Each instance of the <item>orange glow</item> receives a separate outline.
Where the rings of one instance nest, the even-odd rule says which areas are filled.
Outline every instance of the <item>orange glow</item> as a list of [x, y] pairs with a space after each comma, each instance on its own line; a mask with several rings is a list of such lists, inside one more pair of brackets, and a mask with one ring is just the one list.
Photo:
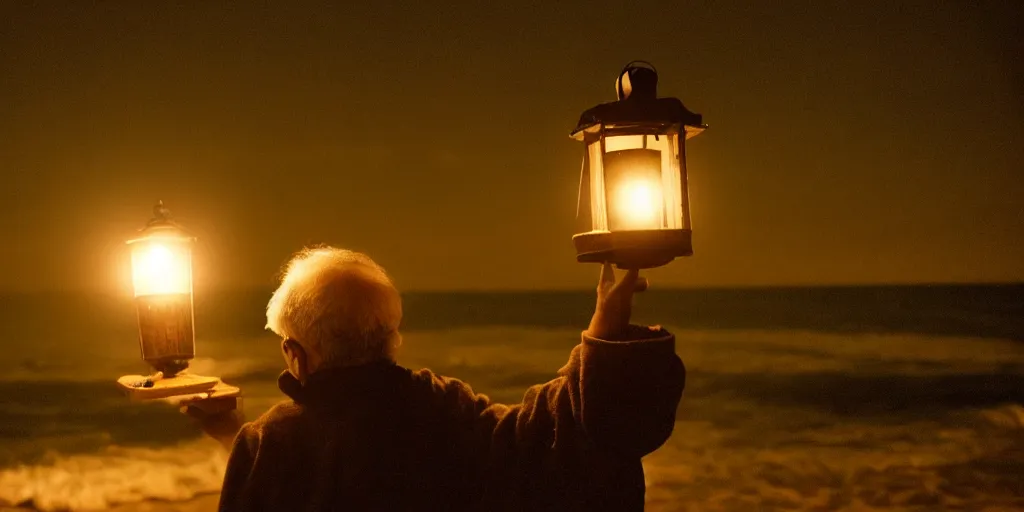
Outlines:
[[661, 228], [662, 198], [661, 184], [654, 180], [639, 178], [633, 178], [619, 183], [617, 188], [614, 192], [613, 209], [616, 220], [615, 224], [622, 229], [656, 229]]
[[132, 251], [132, 261], [133, 283], [135, 296], [187, 293], [191, 293], [191, 264], [189, 251], [182, 247], [158, 241], [137, 244]]

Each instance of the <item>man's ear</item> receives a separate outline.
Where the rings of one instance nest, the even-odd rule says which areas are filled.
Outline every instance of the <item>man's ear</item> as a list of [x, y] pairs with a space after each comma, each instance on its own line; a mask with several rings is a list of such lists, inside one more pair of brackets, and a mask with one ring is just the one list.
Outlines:
[[309, 368], [307, 355], [303, 347], [296, 341], [290, 338], [282, 340], [282, 350], [287, 363], [289, 372], [298, 380], [304, 384], [309, 374]]

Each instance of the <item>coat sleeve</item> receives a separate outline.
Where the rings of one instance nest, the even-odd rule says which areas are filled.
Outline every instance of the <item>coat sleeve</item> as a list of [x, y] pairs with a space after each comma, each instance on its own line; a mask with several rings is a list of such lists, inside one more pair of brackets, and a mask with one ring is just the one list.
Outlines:
[[579, 409], [574, 411], [589, 439], [596, 445], [607, 447], [633, 456], [643, 456], [660, 447], [671, 435], [685, 383], [685, 367], [675, 352], [675, 337], [659, 327], [653, 328], [632, 326], [628, 337], [632, 341], [607, 341], [584, 336], [581, 347], [579, 374], [572, 377], [568, 387]]
[[258, 435], [252, 423], [247, 423], [241, 429], [234, 441], [228, 461], [221, 493], [218, 511], [223, 512], [249, 511], [255, 510], [251, 487], [251, 478], [258, 448]]
[[586, 443], [597, 449], [632, 457], [640, 457], [655, 450], [669, 438], [674, 426], [677, 406], [681, 398], [685, 380], [685, 368], [675, 352], [675, 338], [664, 329], [632, 326], [627, 341], [600, 340], [584, 335], [581, 344], [576, 346], [556, 379], [528, 389], [521, 403], [513, 405], [496, 404], [461, 381], [434, 376], [436, 392], [442, 394], [447, 405], [454, 409], [464, 424], [472, 423], [476, 448], [481, 453], [494, 453], [512, 445], [517, 451], [556, 448], [567, 439], [577, 439], [580, 432]]

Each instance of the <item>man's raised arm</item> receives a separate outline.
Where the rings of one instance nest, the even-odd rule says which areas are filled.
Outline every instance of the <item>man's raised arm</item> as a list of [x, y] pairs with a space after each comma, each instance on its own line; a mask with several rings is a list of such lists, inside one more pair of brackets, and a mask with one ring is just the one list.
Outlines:
[[658, 448], [671, 434], [685, 381], [685, 368], [675, 352], [675, 337], [660, 327], [643, 327], [629, 324], [633, 292], [646, 290], [647, 282], [632, 269], [617, 283], [611, 265], [605, 265], [602, 270], [595, 313], [589, 328], [582, 334], [582, 342], [573, 349], [569, 361], [559, 372], [559, 377], [545, 384], [533, 386], [526, 393], [522, 402], [511, 406], [492, 404], [486, 396], [473, 393], [469, 386], [457, 380], [434, 376], [434, 386], [462, 418], [473, 418], [477, 443], [486, 443], [487, 447], [476, 446], [485, 453], [499, 453], [512, 442], [520, 451], [534, 452], [543, 447], [557, 450], [563, 445], [581, 442], [598, 449], [638, 458]]

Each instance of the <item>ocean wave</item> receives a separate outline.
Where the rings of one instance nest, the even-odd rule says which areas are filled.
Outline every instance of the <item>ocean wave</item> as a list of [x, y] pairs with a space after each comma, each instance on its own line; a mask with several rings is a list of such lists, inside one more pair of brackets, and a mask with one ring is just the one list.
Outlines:
[[[956, 414], [896, 421], [853, 421], [804, 409], [779, 409], [720, 399], [703, 407], [722, 409], [719, 415], [698, 414], [677, 422], [674, 434], [664, 446], [643, 460], [648, 491], [646, 511], [671, 512], [682, 510], [722, 511], [763, 510], [817, 511], [822, 510], [1024, 510], [1024, 441], [1015, 423], [1002, 421], [1021, 413], [1020, 403]], [[708, 416], [720, 418], [730, 412], [739, 418], [726, 424], [707, 420]], [[693, 403], [684, 404], [682, 409], [693, 409]]]
[[150, 500], [181, 501], [188, 500], [202, 494], [219, 492], [226, 466], [227, 454], [215, 441], [206, 439], [162, 448], [131, 448], [112, 446], [97, 453], [58, 457], [49, 464], [27, 465], [0, 470], [0, 505], [27, 507], [45, 511], [70, 510], [98, 510], [121, 504]]
[[[926, 510], [944, 507], [966, 509], [1022, 505], [1024, 474], [1024, 347], [1009, 340], [904, 334], [841, 334], [810, 331], [681, 329], [668, 327], [677, 336], [677, 350], [690, 371], [675, 433], [663, 448], [646, 458], [649, 510], [883, 509], [889, 507]], [[180, 501], [219, 490], [226, 454], [171, 406], [129, 404], [112, 384], [125, 360], [121, 355], [76, 373], [66, 373], [68, 365], [52, 360], [31, 368], [32, 380], [0, 379], [0, 460], [0, 503], [29, 505], [44, 510], [91, 509], [150, 500]], [[527, 386], [552, 378], [579, 340], [579, 329], [502, 326], [478, 326], [444, 330], [407, 331], [398, 360], [408, 368], [426, 367], [466, 382], [499, 401], [518, 401]], [[202, 357], [192, 360], [192, 372], [217, 376], [242, 387], [247, 417], [253, 418], [282, 397], [275, 382], [283, 367], [277, 341], [263, 337], [225, 338], [202, 343]]]
[[268, 380], [275, 381], [285, 367], [282, 358], [276, 358], [268, 360], [244, 357], [234, 357], [218, 359], [204, 357], [190, 360], [189, 372], [198, 375], [205, 375], [216, 376], [227, 382], [236, 381]]
[[[751, 329], [692, 329], [665, 323], [677, 337], [677, 350], [689, 364], [721, 372], [746, 373], [768, 371], [788, 373], [837, 370], [866, 372], [898, 370], [920, 372], [955, 370], [985, 371], [991, 369], [1024, 373], [1024, 346], [1009, 339], [893, 333], [838, 333], [807, 330]], [[491, 325], [432, 330], [412, 330], [404, 333], [404, 342], [399, 352], [400, 361], [410, 366], [500, 364], [546, 368], [563, 364], [572, 346], [579, 343], [581, 330], [575, 328]], [[95, 381], [113, 381], [121, 375], [151, 371], [138, 357], [136, 348], [126, 344], [94, 353], [76, 354], [27, 347], [14, 357], [0, 358], [0, 382]], [[197, 340], [197, 357], [190, 362], [191, 371], [198, 374], [248, 380], [277, 375], [284, 367], [278, 341], [264, 334], [247, 337], [228, 337]], [[39, 343], [43, 348], [53, 344]]]
[[1024, 407], [1020, 404], [1008, 404], [1003, 406], [979, 411], [977, 415], [990, 425], [997, 428], [1011, 430], [1019, 430], [1024, 429]]

